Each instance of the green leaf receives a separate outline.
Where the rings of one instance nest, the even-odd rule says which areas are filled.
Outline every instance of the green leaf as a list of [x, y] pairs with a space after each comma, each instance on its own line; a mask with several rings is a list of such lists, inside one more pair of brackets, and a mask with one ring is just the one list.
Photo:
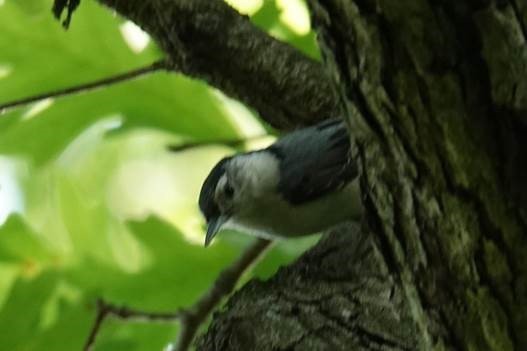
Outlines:
[[[113, 115], [123, 116], [124, 128], [139, 127], [152, 127], [199, 139], [231, 137], [235, 135], [235, 130], [228, 120], [226, 111], [204, 83], [188, 79], [176, 74], [156, 73], [143, 78], [116, 85], [97, 91], [58, 99], [43, 111], [34, 115], [30, 110], [34, 105], [6, 113], [0, 117], [0, 153], [24, 155], [41, 164], [56, 156], [82, 131], [99, 119]], [[139, 54], [135, 54], [125, 43], [119, 30], [122, 20], [93, 2], [84, 1], [76, 12], [74, 22], [68, 31], [64, 31], [50, 14], [48, 1], [26, 0], [22, 2], [8, 1], [0, 9], [0, 64], [11, 68], [11, 73], [0, 80], [0, 103], [19, 98], [85, 83], [149, 64], [160, 58], [159, 50], [152, 45]], [[27, 30], [35, 27], [39, 30]]]
[[[220, 148], [204, 148], [176, 156], [166, 152], [164, 145], [172, 141], [221, 139], [234, 137], [240, 127], [231, 122], [247, 114], [201, 82], [172, 73], [158, 72], [132, 81], [77, 95], [14, 109], [0, 115], [0, 153], [27, 157], [16, 176], [24, 198], [24, 214], [11, 216], [0, 228], [0, 350], [69, 350], [82, 348], [96, 314], [95, 301], [101, 297], [113, 303], [150, 311], [167, 312], [190, 306], [207, 291], [220, 272], [235, 260], [254, 238], [238, 233], [222, 233], [207, 250], [190, 235], [153, 216], [143, 221], [126, 222], [133, 203], [162, 202], [139, 190], [149, 189], [147, 179], [174, 179], [174, 192], [161, 186], [155, 191], [167, 191], [181, 211], [172, 216], [169, 209], [155, 210], [189, 231], [197, 232], [200, 222], [189, 200], [214, 161], [226, 151]], [[125, 21], [93, 1], [82, 1], [68, 32], [52, 17], [50, 0], [6, 0], [0, 10], [0, 103], [103, 78], [147, 65], [162, 58], [160, 50], [151, 42], [141, 53], [135, 53], [124, 41], [120, 27]], [[178, 324], [131, 324], [115, 320], [104, 322], [95, 350], [160, 350], [177, 335]], [[265, 278], [313, 244], [316, 238], [277, 242], [264, 259], [241, 279], [240, 285], [253, 276]], [[312, 33], [304, 36], [294, 33], [278, 19], [279, 12], [272, 1], [266, 1], [261, 11], [253, 16], [253, 21], [314, 57], [318, 57]], [[146, 161], [149, 167], [126, 167], [131, 164]], [[141, 136], [132, 141], [131, 135]]]
[[251, 20], [259, 27], [268, 32], [272, 32], [278, 39], [286, 42], [295, 47], [312, 58], [321, 61], [321, 56], [316, 40], [316, 34], [312, 31], [304, 35], [300, 35], [292, 31], [279, 20], [279, 17], [281, 12], [277, 5], [276, 1], [264, 1], [262, 6], [256, 13], [251, 16]]
[[45, 305], [53, 293], [54, 288], [57, 284], [59, 279], [56, 273], [50, 273], [39, 275], [35, 278], [20, 278], [15, 285], [11, 294], [0, 312], [0, 345], [2, 345], [2, 349], [15, 351], [22, 350], [37, 350], [34, 346], [38, 338], [39, 334], [43, 332], [41, 321], [45, 317], [43, 314]]
[[18, 215], [12, 215], [7, 220], [0, 228], [0, 261], [17, 262], [26, 263], [28, 267], [38, 262], [49, 261], [53, 256], [47, 247], [45, 247], [42, 241], [25, 223]]
[[[148, 264], [141, 270], [135, 273], [127, 273], [91, 260], [85, 262], [68, 273], [69, 280], [76, 286], [80, 286], [89, 300], [93, 301], [100, 296], [113, 303], [147, 311], [169, 312], [192, 305], [210, 286], [219, 272], [237, 256], [236, 248], [226, 244], [214, 245], [213, 249], [207, 249], [189, 242], [172, 226], [156, 218], [150, 218], [143, 222], [134, 222], [129, 224], [129, 228], [148, 254]], [[133, 325], [116, 321], [105, 325], [98, 341], [98, 350], [114, 350], [133, 345], [132, 350], [147, 350], [160, 349], [175, 337], [178, 325]]]

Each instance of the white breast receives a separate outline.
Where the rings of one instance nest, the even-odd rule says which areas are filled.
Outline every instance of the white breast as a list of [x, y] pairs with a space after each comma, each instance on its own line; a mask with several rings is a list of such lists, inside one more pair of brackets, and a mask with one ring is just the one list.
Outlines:
[[313, 234], [324, 230], [343, 221], [353, 219], [357, 220], [361, 217], [362, 209], [358, 181], [354, 181], [340, 191], [326, 195], [314, 201], [298, 206], [292, 206], [274, 191], [261, 194], [250, 203], [238, 214], [228, 222], [225, 226], [258, 236], [267, 237], [292, 237]]

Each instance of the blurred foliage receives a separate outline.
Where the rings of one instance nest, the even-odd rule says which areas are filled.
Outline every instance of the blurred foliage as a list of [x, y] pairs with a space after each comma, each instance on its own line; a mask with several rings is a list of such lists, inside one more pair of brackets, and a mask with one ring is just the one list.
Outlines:
[[[210, 285], [220, 270], [231, 262], [252, 239], [236, 233], [222, 233], [210, 248], [203, 249], [203, 222], [197, 208], [196, 199], [202, 181], [214, 163], [232, 150], [222, 147], [205, 147], [174, 154], [167, 151], [166, 145], [192, 140], [233, 138], [260, 134], [265, 130], [247, 109], [200, 82], [176, 74], [156, 73], [139, 79], [84, 94], [40, 102], [0, 114], [0, 331], [0, 350], [80, 350], [95, 316], [95, 301], [100, 296], [114, 303], [152, 311], [169, 311], [192, 304]], [[109, 76], [149, 64], [162, 57], [161, 51], [133, 26], [92, 1], [83, 1], [67, 32], [53, 18], [49, 0], [0, 0], [0, 103]], [[161, 350], [175, 337], [178, 325], [130, 324], [107, 320], [97, 342], [96, 350]], [[253, 1], [251, 17], [257, 25], [282, 40], [286, 40], [314, 58], [318, 58], [312, 33], [287, 22], [282, 14], [294, 15], [284, 1]], [[279, 266], [291, 261], [313, 243], [315, 237], [277, 244], [244, 280], [257, 276], [263, 278], [270, 276]], [[231, 0], [230, 4], [242, 6], [242, 1]]]

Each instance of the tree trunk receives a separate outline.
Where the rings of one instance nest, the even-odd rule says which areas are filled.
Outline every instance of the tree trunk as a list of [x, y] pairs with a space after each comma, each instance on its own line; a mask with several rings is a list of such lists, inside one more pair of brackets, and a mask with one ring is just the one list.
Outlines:
[[[232, 297], [223, 310], [215, 315], [207, 333], [198, 341], [201, 350], [527, 350], [527, 156], [527, 3], [523, 0], [313, 0], [309, 3], [324, 55], [325, 66], [349, 122], [354, 154], [360, 165], [361, 183], [366, 214], [360, 227], [350, 224], [339, 227], [292, 265], [265, 282], [252, 281]], [[203, 79], [255, 108], [265, 120], [280, 128], [309, 123], [341, 111], [320, 66], [285, 45], [272, 40], [216, 0], [100, 0], [136, 22], [154, 36], [179, 71]]]
[[[361, 182], [367, 214], [360, 233], [351, 230], [331, 235], [291, 267], [280, 272], [270, 282], [249, 284], [233, 297], [223, 312], [216, 315], [207, 335], [201, 340], [201, 350], [527, 350], [527, 211], [527, 157], [521, 153], [527, 151], [527, 46], [526, 42], [527, 4], [510, 1], [428, 1], [424, 0], [378, 1], [312, 0], [311, 9], [328, 68], [347, 112], [355, 153], [361, 165]], [[374, 240], [379, 260], [356, 253], [356, 240]]]

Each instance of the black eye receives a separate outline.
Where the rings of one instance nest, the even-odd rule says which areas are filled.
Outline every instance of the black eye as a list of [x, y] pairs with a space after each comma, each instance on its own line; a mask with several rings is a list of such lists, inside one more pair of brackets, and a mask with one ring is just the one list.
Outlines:
[[234, 189], [228, 182], [225, 186], [224, 190], [225, 194], [228, 198], [232, 198], [234, 194]]

